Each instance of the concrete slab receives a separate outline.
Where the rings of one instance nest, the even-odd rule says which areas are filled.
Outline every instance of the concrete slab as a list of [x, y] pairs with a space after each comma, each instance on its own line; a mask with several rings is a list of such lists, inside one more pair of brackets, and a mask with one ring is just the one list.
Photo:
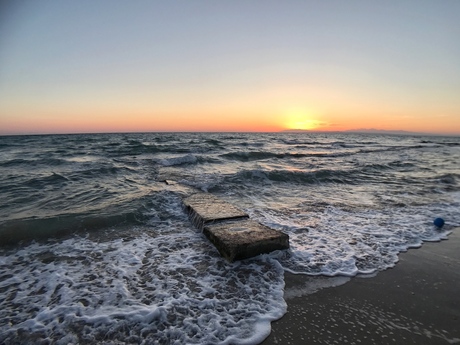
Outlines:
[[221, 255], [231, 262], [256, 256], [260, 254], [267, 253], [276, 250], [289, 249], [289, 236], [279, 231], [267, 227], [252, 220], [246, 219], [247, 220], [228, 221], [212, 224], [208, 224], [204, 226], [203, 232], [219, 251]]
[[267, 253], [276, 250], [289, 249], [289, 236], [279, 231], [267, 227], [255, 221], [249, 219], [247, 214], [233, 205], [211, 194], [205, 193], [197, 193], [188, 197], [183, 200], [184, 205], [192, 221], [197, 228], [201, 229], [206, 236], [215, 246], [223, 257], [231, 262], [256, 256], [260, 254]]
[[206, 224], [229, 219], [245, 219], [249, 217], [245, 212], [219, 198], [207, 193], [196, 193], [187, 198], [184, 199], [183, 202], [192, 221], [197, 228], [202, 229]]

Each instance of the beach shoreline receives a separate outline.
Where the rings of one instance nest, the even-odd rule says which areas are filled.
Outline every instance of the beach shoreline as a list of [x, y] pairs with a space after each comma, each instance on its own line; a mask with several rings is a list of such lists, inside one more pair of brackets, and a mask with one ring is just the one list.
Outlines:
[[[458, 288], [460, 280], [460, 228], [454, 228], [446, 241], [439, 243], [425, 242], [421, 248], [409, 250], [399, 255], [399, 261], [394, 268], [385, 270], [370, 278], [330, 278], [335, 286], [321, 289], [321, 280], [329, 279], [324, 277], [318, 277], [317, 287], [308, 287], [316, 278], [285, 273], [285, 296], [288, 306], [287, 313], [279, 320], [272, 323], [272, 333], [260, 344], [264, 345], [285, 344], [454, 344], [460, 343], [460, 292]], [[314, 293], [308, 290], [320, 289]]]

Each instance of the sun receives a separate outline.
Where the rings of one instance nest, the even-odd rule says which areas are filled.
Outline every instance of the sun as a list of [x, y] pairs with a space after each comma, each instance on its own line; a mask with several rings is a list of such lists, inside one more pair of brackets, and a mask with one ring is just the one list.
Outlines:
[[315, 120], [311, 112], [303, 109], [299, 109], [291, 109], [286, 112], [286, 116], [285, 127], [289, 129], [310, 130], [316, 129], [321, 125], [320, 121]]

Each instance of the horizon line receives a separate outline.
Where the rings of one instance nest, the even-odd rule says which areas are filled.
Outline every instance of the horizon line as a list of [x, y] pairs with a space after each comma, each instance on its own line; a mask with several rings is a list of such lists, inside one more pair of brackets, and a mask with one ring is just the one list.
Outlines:
[[294, 129], [287, 129], [275, 131], [172, 131], [167, 131], [163, 130], [155, 131], [123, 131], [115, 132], [117, 131], [97, 132], [54, 132], [32, 133], [28, 132], [20, 133], [0, 133], [0, 137], [13, 136], [29, 136], [52, 135], [91, 135], [129, 134], [170, 133], [218, 133], [238, 133], [242, 134], [259, 133], [268, 133], [305, 134], [309, 133], [314, 134], [378, 134], [401, 135], [439, 136], [456, 137], [460, 136], [460, 133], [453, 133], [449, 134], [445, 133], [421, 132], [416, 132], [404, 130], [394, 130], [374, 129], [361, 129], [339, 130], [316, 130]]

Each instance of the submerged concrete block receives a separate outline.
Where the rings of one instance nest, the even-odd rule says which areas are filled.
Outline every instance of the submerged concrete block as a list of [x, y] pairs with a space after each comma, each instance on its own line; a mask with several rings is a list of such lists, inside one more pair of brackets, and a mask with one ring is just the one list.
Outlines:
[[183, 200], [185, 206], [194, 225], [200, 229], [203, 229], [204, 225], [210, 223], [223, 220], [234, 219], [243, 219], [248, 218], [248, 214], [229, 203], [210, 194], [204, 193], [197, 193]]
[[246, 213], [231, 204], [220, 199], [210, 194], [204, 193], [197, 193], [183, 200], [186, 209], [194, 225], [203, 231], [206, 236], [215, 246], [223, 257], [231, 262], [252, 257], [264, 253], [268, 253], [275, 250], [289, 249], [289, 236], [279, 231], [271, 229], [250, 219]]
[[276, 250], [289, 249], [289, 236], [279, 231], [267, 227], [252, 220], [247, 219], [238, 221], [229, 221], [205, 225], [203, 232], [219, 251], [221, 255], [231, 262], [256, 256], [260, 254], [267, 253]]

